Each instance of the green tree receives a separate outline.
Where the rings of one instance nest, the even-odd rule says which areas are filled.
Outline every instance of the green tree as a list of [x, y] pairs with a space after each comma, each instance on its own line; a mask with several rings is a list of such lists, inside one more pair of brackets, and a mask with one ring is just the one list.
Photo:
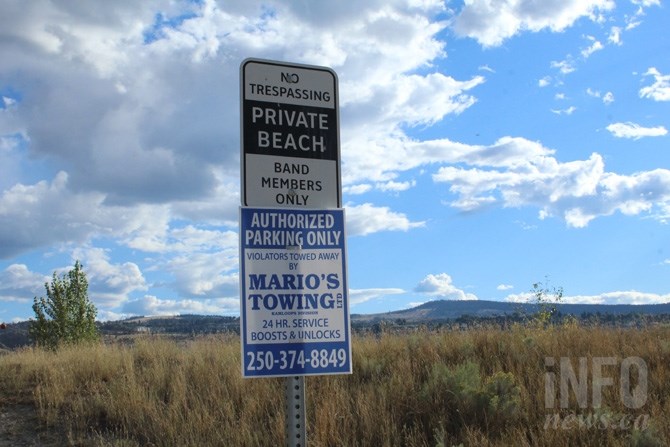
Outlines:
[[88, 296], [88, 282], [82, 266], [77, 260], [73, 269], [59, 277], [54, 271], [51, 283], [45, 283], [46, 297], [34, 298], [33, 309], [37, 318], [30, 321], [29, 335], [36, 344], [51, 349], [55, 349], [62, 345], [99, 340], [99, 333], [95, 323], [97, 309]]

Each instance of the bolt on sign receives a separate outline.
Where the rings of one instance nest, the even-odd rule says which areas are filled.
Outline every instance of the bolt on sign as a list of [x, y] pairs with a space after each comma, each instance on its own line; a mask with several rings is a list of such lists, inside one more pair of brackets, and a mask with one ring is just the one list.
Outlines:
[[240, 65], [241, 94], [242, 206], [309, 208], [313, 209], [336, 208], [341, 206], [338, 99], [337, 76], [330, 68], [255, 59], [247, 59]]

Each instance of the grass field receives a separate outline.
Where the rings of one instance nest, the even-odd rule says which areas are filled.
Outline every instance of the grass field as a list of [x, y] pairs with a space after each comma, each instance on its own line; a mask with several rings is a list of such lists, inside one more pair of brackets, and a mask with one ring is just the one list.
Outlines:
[[[666, 446], [670, 438], [670, 328], [613, 329], [570, 326], [542, 329], [518, 326], [510, 330], [485, 329], [457, 332], [417, 332], [353, 338], [353, 375], [307, 377], [308, 435], [311, 446]], [[12, 406], [35, 407], [40, 432], [59, 437], [61, 444], [104, 446], [278, 446], [284, 444], [283, 379], [241, 379], [239, 338], [232, 336], [207, 337], [183, 342], [148, 335], [131, 345], [104, 344], [66, 348], [54, 353], [32, 348], [0, 356], [0, 410], [9, 411]]]

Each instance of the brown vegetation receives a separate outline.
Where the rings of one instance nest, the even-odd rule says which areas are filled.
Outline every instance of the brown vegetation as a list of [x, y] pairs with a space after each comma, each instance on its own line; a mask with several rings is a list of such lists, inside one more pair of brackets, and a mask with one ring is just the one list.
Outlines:
[[[670, 436], [670, 328], [628, 329], [561, 327], [541, 329], [516, 326], [510, 330], [486, 329], [467, 331], [421, 332], [355, 337], [353, 341], [354, 375], [307, 377], [308, 433], [310, 446], [595, 446], [666, 446]], [[283, 379], [241, 379], [239, 338], [229, 335], [199, 338], [182, 344], [160, 337], [140, 338], [134, 345], [102, 344], [64, 348], [55, 353], [36, 349], [26, 349], [0, 357], [0, 411], [18, 405], [34, 404], [43, 431], [62, 434], [63, 441], [75, 445], [116, 446], [267, 446], [284, 444]], [[604, 387], [602, 408], [579, 408], [573, 396], [569, 408], [545, 408], [546, 357], [569, 357], [576, 368], [580, 358], [614, 357], [620, 360], [634, 356], [643, 359], [648, 369], [647, 402], [639, 409], [626, 408], [621, 398], [619, 366], [609, 366], [603, 370], [615, 383]], [[560, 422], [546, 419], [559, 414]], [[595, 417], [594, 425], [583, 421]]]

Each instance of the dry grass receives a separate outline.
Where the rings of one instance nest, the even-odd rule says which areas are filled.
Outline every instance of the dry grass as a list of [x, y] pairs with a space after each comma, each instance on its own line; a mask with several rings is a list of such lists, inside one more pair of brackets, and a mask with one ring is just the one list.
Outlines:
[[[508, 331], [489, 329], [460, 332], [396, 334], [353, 338], [354, 375], [311, 377], [307, 379], [308, 427], [310, 446], [514, 446], [668, 445], [670, 431], [670, 328], [652, 328], [641, 330], [567, 327], [542, 330], [518, 327]], [[121, 446], [267, 446], [284, 444], [283, 379], [242, 379], [240, 373], [240, 350], [238, 337], [201, 338], [184, 344], [160, 338], [143, 338], [133, 346], [95, 345], [64, 349], [54, 354], [32, 348], [0, 357], [0, 397], [17, 402], [34, 402], [43, 425], [68, 434], [71, 445]], [[620, 394], [619, 365], [603, 370], [615, 385], [603, 387], [603, 409], [579, 408], [573, 397], [569, 409], [545, 409], [545, 357], [569, 357], [576, 370], [579, 358], [607, 357], [625, 358], [632, 356], [643, 358], [648, 367], [648, 402], [636, 411], [624, 407]], [[616, 421], [649, 415], [649, 427], [645, 430], [603, 428], [603, 423], [581, 428], [574, 420], [565, 426], [545, 428], [546, 416], [553, 414], [594, 414], [602, 420]]]

